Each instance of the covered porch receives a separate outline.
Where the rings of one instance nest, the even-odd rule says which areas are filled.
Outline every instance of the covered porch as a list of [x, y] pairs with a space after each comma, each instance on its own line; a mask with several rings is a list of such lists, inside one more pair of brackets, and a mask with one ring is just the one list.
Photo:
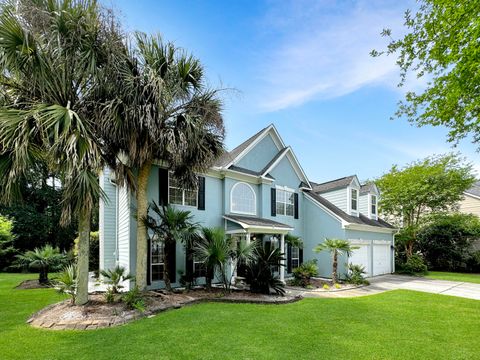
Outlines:
[[[260, 241], [265, 247], [268, 243], [273, 248], [279, 248], [282, 253], [286, 255], [285, 246], [285, 235], [295, 229], [292, 226], [267, 219], [257, 217], [236, 215], [229, 214], [223, 216], [226, 221], [225, 227], [227, 236], [237, 237], [238, 241], [245, 240], [248, 244], [252, 241]], [[285, 256], [278, 271], [279, 279], [283, 282], [285, 282]], [[233, 274], [234, 282], [237, 277], [237, 273]]]

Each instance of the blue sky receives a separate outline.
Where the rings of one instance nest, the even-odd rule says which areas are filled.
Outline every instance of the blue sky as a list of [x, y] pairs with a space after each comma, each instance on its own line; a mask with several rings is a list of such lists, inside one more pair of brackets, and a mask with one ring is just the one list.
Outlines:
[[[446, 129], [430, 127], [415, 128], [402, 119], [390, 120], [405, 90], [397, 88], [398, 72], [393, 58], [371, 58], [368, 53], [373, 49], [382, 49], [387, 42], [378, 35], [384, 27], [391, 27], [395, 34], [402, 34], [403, 12], [409, 6], [414, 6], [414, 1], [336, 1], [332, 0], [236, 1], [215, 1], [105, 0], [106, 4], [117, 10], [127, 31], [139, 30], [149, 33], [161, 33], [164, 37], [191, 52], [205, 65], [211, 85], [229, 89], [223, 94], [225, 102], [226, 144], [229, 150], [270, 123], [275, 124], [286, 144], [291, 145], [308, 176], [315, 181], [325, 181], [355, 173], [362, 179], [378, 177], [394, 164], [403, 165], [419, 158], [451, 151], [459, 151], [480, 171], [477, 148], [466, 140], [453, 150], [446, 140]], [[405, 89], [417, 89], [423, 85], [411, 79]]]

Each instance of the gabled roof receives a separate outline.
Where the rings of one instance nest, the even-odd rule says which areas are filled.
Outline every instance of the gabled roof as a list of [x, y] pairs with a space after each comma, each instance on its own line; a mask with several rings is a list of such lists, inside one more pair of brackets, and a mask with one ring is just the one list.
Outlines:
[[478, 181], [474, 183], [472, 187], [464, 192], [465, 194], [480, 198], [480, 181]]
[[229, 152], [225, 152], [221, 157], [216, 160], [214, 166], [221, 167], [226, 166], [232, 162], [245, 150], [268, 130], [271, 125], [268, 127], [264, 128], [245, 141]]
[[383, 228], [390, 229], [395, 229], [395, 227], [383, 220], [379, 218], [376, 220], [371, 219], [360, 213], [358, 217], [349, 215], [345, 212], [324, 198], [320, 195], [314, 192], [315, 190], [311, 191], [305, 191], [306, 194], [322, 205], [326, 208], [331, 212], [344, 221], [350, 224], [356, 224], [365, 225]]
[[[233, 165], [232, 165], [227, 169], [242, 173], [250, 175], [258, 176], [262, 176], [262, 171], [258, 172], [244, 168]], [[272, 180], [276, 180], [269, 174], [264, 175], [264, 177]]]
[[369, 183], [368, 183], [361, 185], [360, 192], [361, 195], [369, 193], [377, 193], [379, 192], [377, 187], [375, 183], [371, 182]]
[[339, 189], [349, 186], [356, 177], [356, 175], [352, 175], [350, 176], [344, 177], [326, 182], [318, 184], [311, 183], [313, 187], [312, 191], [313, 190], [316, 193], [322, 193]]
[[239, 225], [246, 230], [258, 230], [262, 231], [266, 233], [286, 233], [289, 231], [293, 230], [292, 226], [267, 219], [257, 217], [227, 214], [223, 216], [226, 220], [231, 221]]

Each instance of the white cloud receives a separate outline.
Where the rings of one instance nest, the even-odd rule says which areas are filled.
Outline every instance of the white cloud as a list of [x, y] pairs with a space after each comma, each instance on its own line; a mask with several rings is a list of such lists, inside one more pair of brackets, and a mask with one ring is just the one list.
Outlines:
[[263, 24], [265, 36], [271, 43], [260, 51], [258, 68], [259, 86], [257, 99], [261, 99], [258, 105], [263, 111], [274, 111], [300, 105], [312, 100], [333, 98], [347, 94], [366, 86], [381, 84], [395, 89], [399, 79], [394, 57], [372, 58], [369, 54], [372, 49], [384, 49], [388, 41], [379, 35], [384, 26], [392, 28], [398, 33], [402, 30], [403, 12], [408, 5], [405, 1], [400, 4], [391, 2], [327, 2], [295, 1], [291, 3], [272, 3], [271, 9], [266, 16]]

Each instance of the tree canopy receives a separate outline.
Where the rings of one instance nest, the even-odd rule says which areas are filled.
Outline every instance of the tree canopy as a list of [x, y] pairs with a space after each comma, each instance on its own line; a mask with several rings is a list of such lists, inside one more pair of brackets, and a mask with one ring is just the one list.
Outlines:
[[448, 141], [455, 142], [471, 134], [475, 143], [480, 142], [480, 125], [479, 121], [480, 107], [480, 62], [479, 49], [480, 27], [480, 0], [447, 1], [443, 0], [419, 0], [417, 9], [405, 11], [405, 24], [406, 34], [396, 39], [391, 29], [384, 29], [381, 35], [390, 39], [388, 46], [384, 51], [372, 50], [371, 56], [392, 55], [398, 57], [396, 62], [400, 69], [400, 79], [399, 86], [403, 86], [409, 76], [426, 79], [427, 84], [424, 90], [407, 92], [404, 100], [400, 102], [396, 114], [399, 117], [405, 116], [408, 120], [418, 126], [430, 125], [449, 127]]

